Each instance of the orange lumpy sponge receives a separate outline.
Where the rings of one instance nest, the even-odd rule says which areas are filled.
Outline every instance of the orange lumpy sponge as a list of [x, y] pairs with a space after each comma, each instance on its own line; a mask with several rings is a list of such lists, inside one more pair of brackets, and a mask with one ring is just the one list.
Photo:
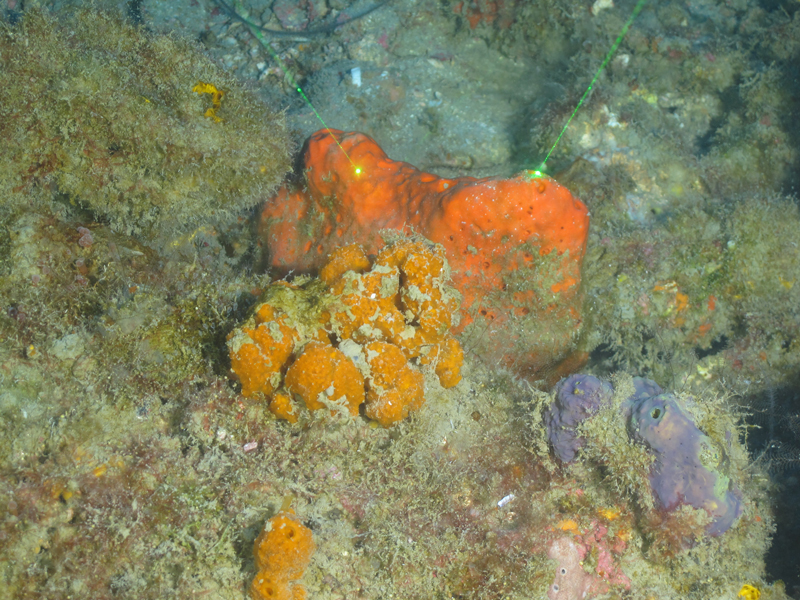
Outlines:
[[254, 552], [257, 573], [251, 584], [250, 595], [253, 600], [300, 600], [306, 597], [305, 589], [301, 585], [294, 582], [301, 577], [308, 566], [316, 547], [311, 530], [304, 526], [294, 514], [282, 511], [268, 521], [265, 527], [255, 541]]
[[441, 178], [387, 157], [374, 140], [363, 134], [324, 129], [312, 135], [304, 149], [305, 181], [302, 190], [283, 189], [265, 205], [261, 219], [260, 233], [271, 265], [280, 272], [316, 273], [336, 246], [359, 243], [366, 254], [375, 254], [384, 246], [381, 230], [414, 231], [441, 246], [453, 272], [452, 281], [463, 297], [459, 330], [473, 329], [482, 347], [475, 350], [489, 361], [500, 360], [525, 376], [557, 363], [572, 351], [581, 325], [580, 271], [588, 234], [588, 212], [586, 207], [553, 179], [522, 174], [511, 178]]
[[365, 398], [364, 379], [355, 364], [344, 353], [330, 345], [317, 342], [310, 342], [286, 372], [285, 386], [292, 395], [303, 400], [309, 410], [323, 409], [325, 405], [319, 400], [322, 397], [335, 403], [343, 399], [351, 415], [358, 415], [359, 407]]
[[242, 327], [233, 331], [228, 338], [232, 370], [236, 373], [242, 384], [242, 395], [248, 397], [261, 393], [268, 396], [275, 390], [280, 379], [280, 371], [292, 352], [298, 335], [296, 330], [286, 324], [285, 316], [265, 302]]
[[331, 289], [332, 293], [340, 298], [344, 309], [331, 315], [335, 333], [342, 339], [351, 339], [359, 343], [377, 340], [391, 339], [399, 334], [405, 328], [405, 319], [396, 306], [396, 297], [399, 291], [399, 274], [396, 268], [382, 267], [373, 267], [370, 271], [360, 274], [353, 271], [348, 271], [335, 281]]
[[459, 295], [449, 284], [450, 271], [442, 247], [421, 238], [411, 239], [394, 235], [371, 264], [361, 245], [353, 244], [336, 249], [322, 267], [319, 279], [299, 278], [294, 285], [281, 280], [268, 286], [252, 316], [228, 337], [232, 371], [241, 380], [243, 396], [263, 396], [269, 401], [268, 410], [277, 417], [295, 424], [303, 414], [302, 404], [307, 410], [332, 409], [330, 402], [340, 403], [353, 416], [358, 416], [360, 405], [366, 401], [365, 413], [385, 426], [392, 426], [424, 404], [424, 378], [434, 374], [443, 388], [454, 387], [460, 380], [464, 351], [450, 332], [458, 318]]
[[364, 349], [370, 369], [366, 402], [366, 413], [368, 417], [377, 421], [386, 428], [406, 418], [410, 412], [418, 410], [424, 404], [424, 377], [420, 372], [412, 367], [400, 349], [395, 345], [383, 342], [373, 342], [366, 345]]
[[362, 273], [370, 268], [370, 262], [363, 249], [359, 244], [352, 244], [335, 249], [329, 256], [325, 265], [320, 269], [319, 278], [330, 286], [347, 271], [352, 271], [358, 273]]
[[[397, 246], [405, 246], [407, 251], [398, 265], [401, 273], [402, 286], [401, 303], [412, 314], [420, 329], [424, 332], [438, 336], [442, 336], [449, 331], [453, 324], [453, 315], [458, 315], [459, 299], [453, 294], [446, 293], [446, 288], [441, 284], [450, 277], [442, 245], [437, 245], [432, 248], [419, 242], [406, 242]], [[376, 258], [376, 263], [380, 264], [383, 252]], [[397, 255], [396, 251], [390, 253]]]

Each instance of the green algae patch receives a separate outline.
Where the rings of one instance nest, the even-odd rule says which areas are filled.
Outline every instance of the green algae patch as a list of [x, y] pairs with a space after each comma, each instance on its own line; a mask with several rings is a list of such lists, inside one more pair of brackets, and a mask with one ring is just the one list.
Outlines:
[[[4, 195], [48, 185], [60, 192], [69, 203], [89, 210], [96, 219], [109, 223], [116, 231], [151, 236], [175, 230], [184, 231], [204, 221], [222, 218], [251, 207], [273, 190], [289, 168], [288, 145], [283, 116], [271, 110], [251, 92], [207, 58], [192, 43], [172, 37], [156, 36], [98, 12], [80, 11], [63, 23], [41, 11], [30, 11], [18, 26], [0, 28], [0, 58], [4, 72], [4, 100], [0, 106], [0, 135], [6, 144], [6, 155], [0, 170]], [[217, 95], [199, 92], [213, 88]]]

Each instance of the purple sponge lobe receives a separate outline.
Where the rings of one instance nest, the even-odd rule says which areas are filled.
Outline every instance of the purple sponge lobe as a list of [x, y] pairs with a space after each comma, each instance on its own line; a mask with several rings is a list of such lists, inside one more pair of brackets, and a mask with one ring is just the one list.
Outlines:
[[650, 477], [651, 486], [656, 497], [665, 510], [670, 511], [682, 504], [705, 509], [714, 519], [706, 531], [713, 536], [720, 535], [729, 529], [741, 512], [740, 500], [731, 488], [729, 479], [714, 469], [722, 461], [722, 453], [716, 447], [712, 440], [699, 429], [675, 397], [667, 392], [653, 396], [646, 396], [632, 406], [629, 423], [630, 433], [633, 438], [647, 445], [653, 452], [655, 459]]
[[562, 462], [572, 462], [585, 441], [575, 433], [578, 425], [595, 413], [603, 406], [610, 402], [614, 392], [611, 384], [591, 375], [575, 374], [568, 377], [557, 384], [555, 401], [545, 411], [543, 416], [549, 439], [556, 455]]

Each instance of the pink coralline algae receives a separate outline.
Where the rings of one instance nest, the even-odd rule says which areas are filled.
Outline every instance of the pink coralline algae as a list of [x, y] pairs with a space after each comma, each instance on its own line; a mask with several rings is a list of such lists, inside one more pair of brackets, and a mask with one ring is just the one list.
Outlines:
[[[551, 543], [548, 552], [548, 557], [557, 561], [556, 574], [553, 582], [548, 590], [548, 599], [553, 600], [583, 600], [608, 592], [612, 586], [630, 590], [630, 580], [617, 565], [616, 556], [624, 551], [626, 543], [615, 535], [610, 541], [607, 537], [608, 528], [594, 521], [590, 530], [587, 534], [573, 538], [568, 536], [558, 538]], [[584, 559], [591, 554], [593, 558], [594, 568], [586, 566]]]
[[548, 552], [548, 557], [557, 561], [556, 576], [547, 593], [549, 600], [580, 600], [586, 598], [595, 578], [583, 569], [582, 560], [586, 553], [569, 537], [563, 537], [553, 541]]
[[87, 248], [93, 245], [93, 239], [92, 232], [88, 229], [84, 227], [78, 227], [77, 231], [80, 235], [77, 244], [83, 248]]

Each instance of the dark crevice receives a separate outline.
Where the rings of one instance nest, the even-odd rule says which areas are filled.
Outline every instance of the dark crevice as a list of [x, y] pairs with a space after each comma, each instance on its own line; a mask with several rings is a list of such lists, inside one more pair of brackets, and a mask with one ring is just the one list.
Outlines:
[[696, 143], [696, 155], [700, 157], [704, 156], [712, 150], [717, 131], [728, 121], [730, 113], [744, 111], [744, 104], [739, 93], [739, 81], [722, 91], [719, 96], [722, 106], [721, 114], [711, 120], [709, 128], [705, 134], [697, 138]]
[[728, 338], [724, 335], [712, 341], [712, 342], [708, 348], [703, 348], [697, 347], [695, 350], [696, 357], [701, 360], [706, 357], [714, 355], [725, 349], [728, 345]]

